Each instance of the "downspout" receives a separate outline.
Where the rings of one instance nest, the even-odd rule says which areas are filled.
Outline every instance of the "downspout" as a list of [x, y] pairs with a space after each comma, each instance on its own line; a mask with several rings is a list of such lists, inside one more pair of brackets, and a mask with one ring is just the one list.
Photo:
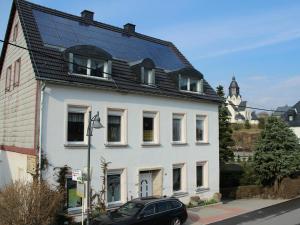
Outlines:
[[46, 86], [45, 82], [42, 82], [41, 91], [40, 107], [39, 122], [39, 164], [38, 162], [39, 168], [39, 179], [41, 182], [42, 178], [42, 137], [43, 113], [43, 107], [44, 95], [44, 91]]

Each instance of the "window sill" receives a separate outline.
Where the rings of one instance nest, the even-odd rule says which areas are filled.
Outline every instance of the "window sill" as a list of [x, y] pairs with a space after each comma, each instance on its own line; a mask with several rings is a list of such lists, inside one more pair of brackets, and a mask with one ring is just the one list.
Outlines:
[[116, 147], [116, 148], [123, 147], [128, 147], [128, 144], [118, 143], [105, 143], [105, 145], [104, 143], [105, 147], [111, 148]]
[[79, 144], [75, 143], [67, 143], [63, 145], [65, 146], [63, 147], [70, 148], [88, 148], [88, 144], [83, 143], [81, 144], [77, 143]]
[[84, 77], [90, 79], [100, 80], [107, 81], [111, 82], [112, 80], [113, 79], [103, 77], [99, 77], [88, 75], [73, 73], [69, 73], [71, 72], [67, 73], [72, 76]]
[[184, 90], [179, 89], [179, 91], [185, 93], [196, 94], [201, 95], [205, 93], [202, 92], [196, 92], [192, 91]]
[[188, 145], [188, 143], [186, 142], [179, 142], [173, 141], [175, 142], [171, 142], [171, 145], [177, 146], [176, 145], [180, 146], [184, 145]]
[[175, 197], [180, 198], [178, 197], [183, 197], [188, 196], [188, 192], [178, 191], [179, 192], [174, 192], [172, 196]]
[[206, 192], [210, 190], [208, 187], [199, 187], [197, 188], [196, 189], [196, 193], [202, 193]]
[[195, 144], [198, 145], [209, 145], [210, 143], [209, 142], [201, 141], [196, 141]]
[[154, 84], [148, 84], [142, 83], [141, 86], [145, 87], [154, 88], [158, 88], [158, 86]]
[[154, 146], [152, 147], [157, 146], [161, 146], [161, 144], [159, 143], [154, 143], [148, 142], [150, 143], [145, 142], [140, 145], [143, 147], [150, 147]]

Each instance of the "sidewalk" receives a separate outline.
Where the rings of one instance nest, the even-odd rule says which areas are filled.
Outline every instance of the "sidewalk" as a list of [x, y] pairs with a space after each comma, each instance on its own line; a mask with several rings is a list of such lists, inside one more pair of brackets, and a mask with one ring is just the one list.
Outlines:
[[226, 219], [232, 217], [263, 208], [280, 203], [287, 200], [281, 199], [277, 200], [263, 199], [239, 199], [241, 200], [224, 201], [223, 204], [205, 207], [206, 208], [192, 208], [188, 210], [189, 217], [185, 225], [199, 225], [208, 224]]

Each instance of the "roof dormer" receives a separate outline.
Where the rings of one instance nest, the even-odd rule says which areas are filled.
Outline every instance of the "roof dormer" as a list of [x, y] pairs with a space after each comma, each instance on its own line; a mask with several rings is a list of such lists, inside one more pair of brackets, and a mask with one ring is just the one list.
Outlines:
[[68, 62], [68, 70], [69, 74], [73, 75], [88, 76], [94, 78], [107, 79], [111, 78], [112, 60], [112, 56], [107, 52], [97, 47], [89, 45], [77, 45], [79, 46], [74, 46], [67, 49], [64, 51], [65, 58]]
[[144, 85], [154, 86], [156, 85], [155, 72], [155, 65], [152, 59], [148, 58], [135, 62], [133, 62], [129, 64], [132, 70], [136, 75], [139, 82]]
[[204, 92], [203, 83], [203, 74], [197, 70], [192, 67], [188, 67], [175, 71], [169, 72], [169, 76], [171, 76], [178, 86], [179, 90], [181, 91], [195, 93], [202, 93]]

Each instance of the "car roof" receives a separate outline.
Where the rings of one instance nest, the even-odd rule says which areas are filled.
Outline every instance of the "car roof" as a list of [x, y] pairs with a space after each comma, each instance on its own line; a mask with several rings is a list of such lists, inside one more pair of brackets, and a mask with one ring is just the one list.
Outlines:
[[165, 201], [170, 200], [177, 200], [177, 201], [179, 200], [173, 197], [160, 197], [153, 196], [149, 197], [137, 198], [130, 201], [133, 202], [143, 204], [145, 205], [150, 203], [157, 202]]

